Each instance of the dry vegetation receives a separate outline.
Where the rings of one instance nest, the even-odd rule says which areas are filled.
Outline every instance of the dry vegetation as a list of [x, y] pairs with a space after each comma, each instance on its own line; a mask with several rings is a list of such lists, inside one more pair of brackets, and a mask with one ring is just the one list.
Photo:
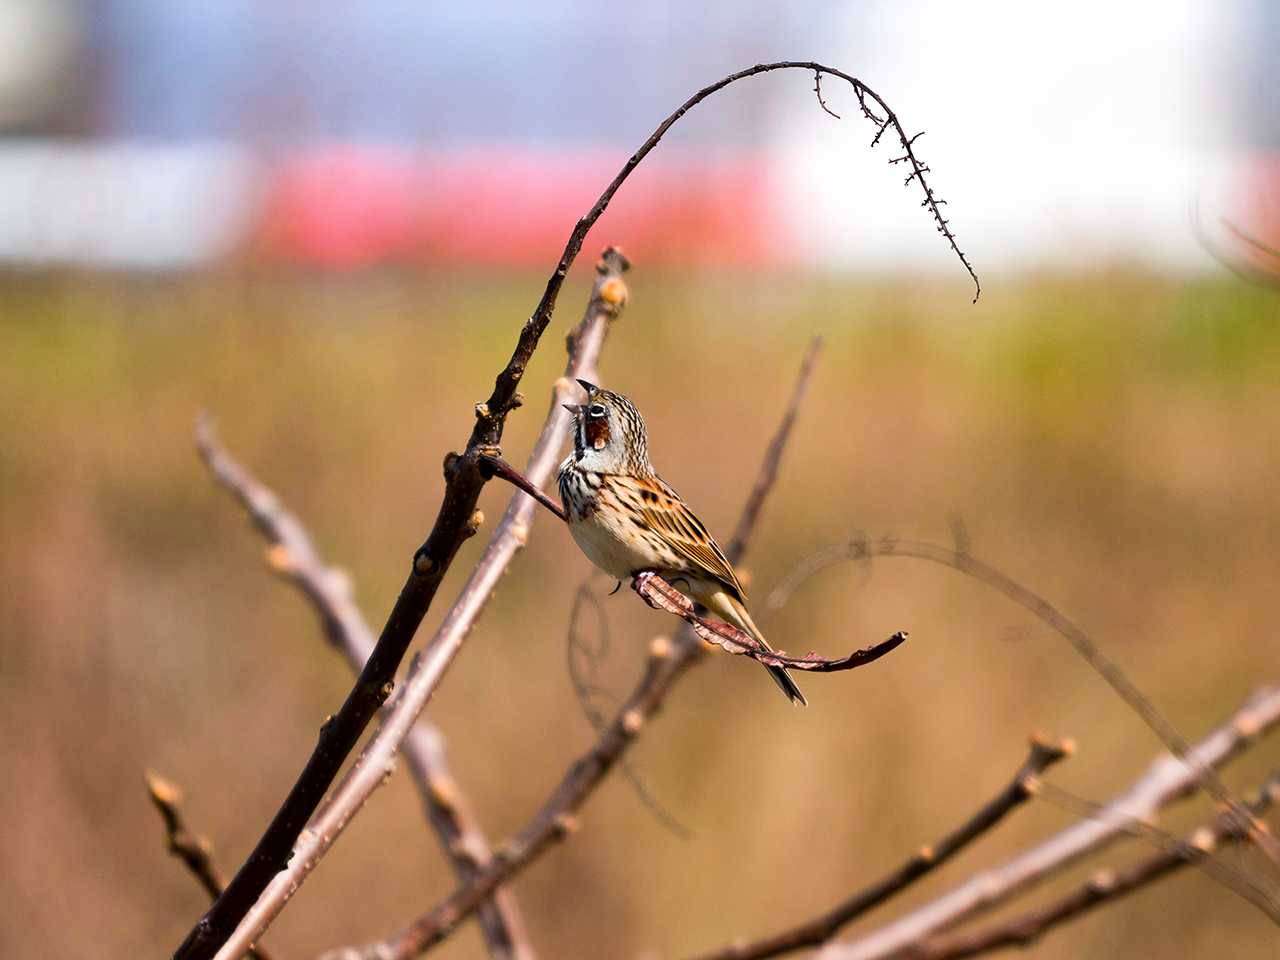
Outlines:
[[[387, 611], [439, 498], [441, 452], [455, 447], [542, 281], [534, 276], [320, 278], [228, 274], [179, 282], [127, 283], [53, 276], [4, 279], [0, 343], [0, 747], [12, 777], [0, 800], [7, 841], [0, 876], [0, 953], [22, 957], [145, 956], [179, 940], [206, 900], [168, 856], [142, 784], [148, 766], [184, 785], [192, 818], [234, 867], [270, 816], [350, 679], [298, 598], [263, 575], [260, 542], [203, 472], [189, 440], [197, 411], [211, 410], [229, 444], [306, 519], [326, 556], [349, 567], [371, 619]], [[1280, 300], [1235, 281], [1179, 281], [1122, 270], [1102, 275], [993, 283], [976, 309], [960, 285], [727, 276], [632, 278], [632, 303], [602, 362], [602, 383], [630, 394], [648, 416], [658, 468], [725, 538], [811, 332], [829, 342], [752, 553], [749, 590], [762, 599], [802, 555], [857, 530], [946, 540], [950, 516], [962, 516], [978, 553], [1042, 592], [1078, 620], [1190, 737], [1215, 724], [1276, 670], [1275, 559], [1280, 548]], [[1075, 737], [1081, 754], [1052, 778], [1081, 796], [1106, 798], [1158, 749], [1152, 736], [1059, 639], [987, 590], [944, 569], [903, 561], [829, 572], [761, 626], [788, 650], [840, 654], [904, 627], [912, 642], [870, 670], [809, 680], [810, 709], [789, 710], [754, 664], [723, 656], [689, 677], [634, 755], [650, 787], [694, 832], [688, 841], [665, 832], [618, 779], [583, 812], [581, 833], [517, 881], [533, 939], [545, 956], [685, 955], [804, 918], [959, 820], [1004, 783], [1035, 728]], [[564, 631], [575, 588], [589, 568], [562, 530], [542, 520], [429, 711], [450, 739], [453, 764], [493, 838], [516, 829], [591, 735], [564, 670]], [[286, 957], [382, 934], [453, 886], [405, 777], [395, 777], [268, 936]], [[1276, 933], [1262, 916], [1200, 875], [1190, 873], [1070, 927], [1038, 948], [1042, 957], [1263, 955]], [[673, 625], [624, 592], [608, 603], [615, 634], [606, 674], [619, 692], [631, 683], [651, 636]], [[912, 903], [1071, 818], [1038, 802], [908, 897]], [[522, 460], [541, 415], [522, 409], [511, 418], [504, 449]], [[1277, 754], [1266, 745], [1227, 772], [1232, 786], [1258, 782]], [[541, 398], [563, 355], [544, 348], [529, 368], [525, 392]], [[586, 285], [586, 267], [573, 280], [552, 340], [568, 328]], [[471, 929], [442, 948], [444, 958], [484, 955]], [[491, 484], [481, 506], [496, 518], [510, 489]], [[470, 542], [444, 590], [460, 584], [480, 543]], [[1195, 804], [1172, 812], [1169, 827], [1189, 825], [1207, 809]], [[1275, 869], [1245, 851], [1249, 870]]]

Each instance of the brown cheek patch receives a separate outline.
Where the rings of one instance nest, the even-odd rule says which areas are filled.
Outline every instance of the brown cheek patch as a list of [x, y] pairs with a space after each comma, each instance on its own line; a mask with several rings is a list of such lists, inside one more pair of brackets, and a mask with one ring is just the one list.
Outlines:
[[610, 435], [609, 427], [607, 421], [603, 419], [598, 420], [588, 419], [585, 425], [585, 436], [588, 444], [596, 450], [601, 450], [607, 445]]

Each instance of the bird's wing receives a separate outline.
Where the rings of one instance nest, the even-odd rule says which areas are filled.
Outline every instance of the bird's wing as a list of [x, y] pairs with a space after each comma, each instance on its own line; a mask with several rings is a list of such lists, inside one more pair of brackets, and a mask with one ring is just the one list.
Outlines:
[[745, 595], [731, 564], [705, 526], [676, 492], [659, 477], [615, 476], [620, 492], [627, 501], [627, 506], [636, 511], [647, 527], [656, 533], [699, 574], [720, 582], [739, 602], [745, 602]]

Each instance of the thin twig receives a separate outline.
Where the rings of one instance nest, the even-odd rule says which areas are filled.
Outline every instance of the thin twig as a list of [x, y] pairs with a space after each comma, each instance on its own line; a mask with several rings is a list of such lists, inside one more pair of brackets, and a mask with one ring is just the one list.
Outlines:
[[1248, 232], [1231, 220], [1225, 217], [1220, 219], [1221, 224], [1230, 232], [1255, 252], [1280, 261], [1280, 250]]
[[841, 119], [841, 116], [833, 111], [824, 100], [821, 89], [821, 71], [815, 70], [814, 75], [815, 84], [814, 91], [820, 106], [826, 113], [836, 119]]
[[[460, 880], [464, 882], [474, 877], [492, 861], [493, 853], [467, 797], [451, 773], [446, 757], [444, 736], [435, 727], [419, 722], [400, 746], [414, 780], [427, 786], [422, 795], [425, 814], [440, 838]], [[496, 960], [532, 960], [535, 956], [513, 889], [504, 886], [496, 889], [492, 897], [479, 907], [477, 915], [489, 954]]]
[[1273, 269], [1262, 269], [1249, 264], [1237, 262], [1220, 248], [1210, 236], [1201, 220], [1198, 197], [1192, 201], [1189, 212], [1189, 226], [1192, 234], [1203, 250], [1221, 266], [1243, 282], [1271, 289], [1275, 289], [1280, 280], [1280, 272]]
[[[1032, 613], [1070, 643], [1078, 654], [1146, 724], [1175, 756], [1187, 760], [1191, 755], [1189, 743], [1174, 726], [1082, 629], [1041, 596], [994, 567], [970, 555], [967, 534], [960, 527], [953, 549], [926, 542], [886, 537], [874, 542], [859, 533], [847, 542], [812, 555], [801, 562], [770, 595], [768, 604], [772, 610], [781, 607], [800, 584], [822, 570], [846, 560], [866, 561], [873, 557], [906, 557], [930, 561], [962, 572], [997, 590]], [[1221, 780], [1210, 766], [1202, 771], [1206, 789], [1218, 801], [1233, 809], [1250, 828], [1250, 836], [1272, 862], [1280, 864], [1280, 842], [1232, 798]]]
[[1187, 762], [1169, 754], [1161, 756], [1125, 791], [1113, 799], [1092, 818], [1080, 821], [999, 866], [984, 871], [940, 897], [855, 941], [829, 944], [819, 955], [820, 960], [885, 960], [898, 957], [936, 933], [1004, 903], [1088, 855], [1129, 834], [1134, 823], [1152, 822], [1164, 805], [1201, 787], [1201, 769], [1219, 767], [1235, 757], [1280, 720], [1280, 685], [1260, 689], [1242, 708], [1193, 748]]
[[778, 666], [793, 670], [822, 673], [846, 671], [874, 662], [906, 641], [906, 634], [900, 631], [885, 640], [855, 651], [846, 657], [835, 659], [825, 658], [813, 653], [800, 657], [790, 656], [779, 650], [773, 650], [738, 628], [718, 619], [703, 617], [696, 612], [694, 603], [660, 575], [644, 570], [633, 578], [633, 588], [651, 607], [665, 611], [683, 619], [702, 640], [719, 646], [730, 654], [746, 656], [768, 666]]
[[[608, 727], [608, 718], [595, 701], [600, 697], [616, 705], [618, 699], [599, 683], [599, 667], [609, 645], [610, 635], [608, 618], [601, 600], [591, 588], [588, 579], [579, 584], [572, 605], [567, 629], [566, 648], [568, 673], [581, 709], [597, 735], [602, 735]], [[624, 757], [619, 764], [620, 772], [632, 787], [641, 802], [660, 825], [681, 840], [691, 839], [692, 831], [675, 816], [652, 791], [630, 759]], [[582, 608], [588, 604], [592, 606], [599, 624], [598, 645], [593, 647], [583, 640], [579, 628]]]
[[826, 942], [840, 929], [904, 890], [916, 881], [939, 867], [1000, 822], [1007, 815], [1034, 795], [1036, 780], [1045, 770], [1074, 753], [1074, 744], [1068, 740], [1056, 742], [1038, 736], [1032, 738], [1029, 754], [1006, 787], [955, 830], [934, 844], [925, 846], [895, 869], [825, 913], [789, 929], [753, 942], [735, 944], [705, 956], [700, 960], [762, 960]]
[[728, 545], [727, 555], [731, 558], [745, 553], [747, 542], [755, 528], [766, 498], [775, 484], [783, 452], [807, 393], [825, 343], [821, 336], [814, 336], [805, 351], [792, 393], [782, 419], [771, 440], [760, 469]]
[[[398, 750], [510, 564], [527, 540], [536, 504], [523, 493], [513, 495], [480, 560], [425, 650], [415, 657], [405, 681], [384, 713], [381, 725], [360, 756], [301, 835], [287, 869], [274, 876], [266, 890], [218, 953], [217, 960], [236, 960], [246, 943], [258, 938], [331, 847], [350, 820], [393, 769]], [[566, 342], [569, 355], [565, 375], [556, 381], [547, 418], [528, 460], [526, 475], [546, 481], [555, 468], [560, 447], [569, 427], [569, 415], [561, 405], [578, 391], [574, 377], [595, 378], [597, 361], [613, 319], [619, 315], [628, 294], [621, 275], [630, 265], [621, 252], [610, 247], [597, 267], [597, 276], [584, 318]], [[478, 514], [471, 519], [473, 530], [483, 520]], [[473, 459], [479, 474], [479, 451]], [[477, 408], [477, 418], [489, 415]]]
[[[744, 78], [783, 69], [801, 69], [839, 77], [852, 85], [864, 115], [880, 125], [876, 140], [891, 125], [899, 137], [936, 226], [975, 283], [975, 303], [981, 291], [978, 278], [941, 212], [942, 201], [934, 192], [898, 118], [880, 96], [851, 74], [810, 61], [780, 61], [742, 69], [699, 90], [664, 120], [626, 162], [585, 215], [574, 226], [537, 306], [522, 329], [511, 357], [497, 378], [488, 400], [476, 406], [476, 421], [464, 452], [446, 459], [446, 482], [443, 500], [428, 538], [414, 555], [410, 573], [359, 679], [334, 718], [322, 728], [318, 745], [257, 845], [224, 892], [190, 932], [176, 952], [174, 960], [209, 960], [240, 926], [278, 873], [286, 869], [306, 822], [311, 819], [366, 726], [393, 689], [395, 673], [459, 548], [475, 531], [473, 519], [479, 494], [486, 480], [480, 469], [479, 454], [498, 449], [509, 412], [519, 405], [518, 385], [551, 318], [563, 283], [588, 234], [625, 181], [675, 123], [696, 105], [726, 86]], [[427, 687], [434, 687], [457, 648], [434, 660]], [[869, 96], [886, 114], [882, 122], [865, 103]]]
[[[182, 861], [211, 899], [216, 899], [225, 887], [225, 879], [212, 859], [212, 847], [208, 840], [190, 829], [181, 810], [182, 792], [176, 784], [148, 770], [146, 777], [148, 794], [164, 823], [169, 852]], [[254, 960], [272, 960], [272, 954], [265, 946], [255, 944], [248, 949], [248, 956]]]
[[[373, 633], [355, 601], [349, 576], [342, 570], [325, 564], [304, 525], [272, 492], [231, 456], [220, 442], [208, 418], [202, 417], [197, 423], [196, 442], [198, 452], [215, 479], [238, 501], [269, 545], [266, 556], [270, 568], [302, 592], [320, 621], [329, 642], [340, 652], [357, 675], [376, 645]], [[491, 857], [490, 847], [467, 799], [448, 768], [441, 732], [422, 720], [410, 732], [402, 747], [431, 825], [460, 880], [466, 880]], [[534, 955], [513, 893], [504, 887], [479, 909], [478, 918], [489, 953], [496, 960], [532, 960]]]
[[[913, 960], [955, 960], [984, 954], [1008, 947], [1029, 947], [1052, 930], [1097, 908], [1114, 902], [1186, 867], [1204, 863], [1220, 848], [1248, 840], [1235, 817], [1220, 814], [1211, 822], [1192, 832], [1174, 849], [1154, 854], [1124, 869], [1098, 869], [1080, 888], [1042, 906], [993, 923], [976, 931], [940, 934], [912, 948], [906, 955]], [[1261, 818], [1273, 804], [1280, 803], [1280, 775], [1273, 774], [1261, 788], [1257, 799], [1246, 804], [1251, 814]]]
[[[556, 842], [568, 836], [576, 826], [575, 813], [627, 751], [647, 722], [653, 717], [682, 675], [703, 657], [703, 648], [690, 626], [682, 625], [672, 640], [661, 636], [653, 642], [642, 678], [593, 747], [574, 762], [536, 814], [511, 842], [499, 849], [491, 866], [471, 883], [459, 887], [448, 898], [386, 939], [357, 947], [344, 947], [326, 954], [321, 960], [402, 960], [422, 953], [449, 937], [492, 889], [512, 878]], [[785, 416], [767, 450], [757, 476], [768, 479], [760, 497], [761, 501], [774, 480], [814, 365], [806, 361], [798, 377]], [[748, 526], [736, 536], [727, 555], [731, 563], [738, 564], [746, 553], [752, 531]], [[760, 506], [757, 502], [754, 514], [744, 510], [744, 517], [758, 518]]]
[[[1213, 861], [1205, 861], [1200, 864], [1201, 872], [1256, 907], [1275, 923], [1280, 924], [1280, 902], [1267, 887], [1266, 883], [1247, 872], [1232, 865]], [[1095, 817], [1105, 806], [1078, 796], [1055, 784], [1040, 782], [1039, 794], [1043, 800], [1082, 818]], [[1149, 845], [1167, 852], [1179, 849], [1181, 841], [1174, 835], [1150, 823], [1132, 820], [1125, 828], [1130, 836], [1146, 841]], [[1242, 825], [1238, 832], [1247, 839], [1249, 831]], [[1233, 811], [1228, 807], [1222, 807], [1223, 815], [1230, 815]], [[1259, 821], [1266, 830], [1265, 822]]]

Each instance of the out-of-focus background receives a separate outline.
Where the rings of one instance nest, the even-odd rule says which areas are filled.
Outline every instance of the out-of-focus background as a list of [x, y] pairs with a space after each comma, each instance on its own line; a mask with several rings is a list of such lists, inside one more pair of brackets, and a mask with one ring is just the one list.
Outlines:
[[[1042, 6], [1017, 3], [520, 4], [446, 5], [389, 0], [254, 3], [243, 0], [1, 0], [0, 42], [0, 748], [7, 774], [0, 796], [0, 954], [57, 958], [158, 956], [173, 948], [207, 903], [166, 850], [141, 777], [151, 767], [184, 785], [190, 817], [231, 870], [260, 833], [350, 681], [301, 601], [264, 572], [260, 542], [193, 457], [190, 429], [199, 410], [213, 413], [229, 446], [307, 521], [327, 559], [350, 569], [367, 616], [380, 625], [439, 501], [441, 456], [459, 445], [576, 218], [659, 119], [699, 85], [761, 59], [814, 58], [851, 70], [883, 95], [912, 130], [985, 287], [979, 305], [954, 259], [840, 85], [823, 85], [837, 121], [819, 109], [805, 73], [752, 78], [690, 113], [629, 182], [588, 241], [507, 433], [507, 455], [522, 461], [588, 288], [591, 253], [616, 242], [633, 254], [632, 302], [606, 350], [602, 379], [634, 398], [648, 419], [658, 468], [727, 537], [811, 333], [829, 343], [746, 569], [758, 602], [805, 555], [859, 530], [941, 540], [960, 516], [979, 555], [1042, 592], [1085, 627], [1189, 737], [1207, 730], [1277, 670], [1280, 441], [1280, 255], [1280, 16], [1267, 0]], [[1159, 744], [1062, 642], [979, 584], [905, 559], [827, 573], [761, 624], [779, 646], [834, 654], [903, 628], [913, 639], [872, 669], [804, 681], [812, 707], [790, 710], [757, 666], [722, 656], [695, 670], [637, 747], [638, 771], [693, 837], [666, 833], [622, 780], [607, 784], [583, 812], [581, 831], [515, 883], [543, 957], [672, 957], [807, 917], [948, 829], [1006, 781], [1034, 729], [1075, 736], [1081, 751], [1054, 779], [1087, 798], [1104, 799], [1142, 768]], [[565, 669], [565, 622], [587, 562], [545, 516], [429, 709], [492, 839], [516, 830], [591, 736]], [[402, 773], [357, 820], [267, 937], [289, 958], [385, 933], [453, 887]], [[1263, 957], [1276, 947], [1273, 926], [1204, 876], [1192, 871], [1056, 933], [1035, 951], [1041, 957]], [[1035, 804], [905, 900], [917, 903], [1072, 819], [1050, 804]], [[672, 625], [624, 591], [606, 603], [614, 633], [605, 679], [620, 694], [633, 682], [650, 637]], [[1226, 775], [1232, 787], [1254, 784], [1278, 754], [1265, 743]], [[433, 628], [481, 546], [464, 549], [423, 631]], [[484, 956], [470, 929], [438, 951], [453, 959]], [[1164, 821], [1175, 831], [1206, 812], [1191, 803]], [[493, 484], [482, 505], [495, 518], [510, 492]], [[1231, 861], [1275, 883], [1255, 857]]]

